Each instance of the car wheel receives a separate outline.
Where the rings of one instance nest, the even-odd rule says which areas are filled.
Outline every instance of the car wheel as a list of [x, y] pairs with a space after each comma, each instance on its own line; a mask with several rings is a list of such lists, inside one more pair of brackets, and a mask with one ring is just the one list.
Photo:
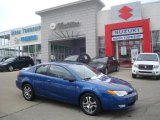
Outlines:
[[136, 78], [136, 75], [134, 74], [132, 74], [132, 78]]
[[93, 94], [89, 93], [87, 93], [83, 95], [80, 100], [80, 106], [83, 112], [88, 115], [94, 115], [98, 114], [101, 110], [101, 106], [99, 101], [97, 97]]
[[29, 101], [33, 100], [35, 96], [34, 93], [32, 86], [29, 84], [27, 83], [23, 85], [23, 90], [22, 88], [23, 96], [27, 101]]
[[108, 69], [106, 67], [105, 72], [106, 76], [108, 73]]
[[120, 68], [119, 64], [116, 69], [116, 72], [119, 72]]
[[11, 73], [14, 69], [13, 66], [9, 66], [8, 69]]

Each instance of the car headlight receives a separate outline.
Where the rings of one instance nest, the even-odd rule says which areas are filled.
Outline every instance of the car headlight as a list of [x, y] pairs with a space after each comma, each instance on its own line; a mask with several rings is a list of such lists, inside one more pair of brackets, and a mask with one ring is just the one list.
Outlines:
[[138, 64], [133, 64], [133, 66], [134, 68], [138, 68]]
[[112, 95], [123, 96], [124, 96], [128, 94], [126, 91], [117, 91], [109, 90], [106, 92]]
[[106, 67], [104, 65], [100, 65], [96, 68], [98, 69], [102, 69], [100, 68]]
[[154, 69], [158, 69], [159, 67], [159, 65], [154, 65], [153, 67]]

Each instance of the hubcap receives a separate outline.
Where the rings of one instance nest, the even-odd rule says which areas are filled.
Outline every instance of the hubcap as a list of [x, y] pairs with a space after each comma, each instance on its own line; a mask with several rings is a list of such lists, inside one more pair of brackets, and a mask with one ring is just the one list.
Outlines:
[[13, 67], [11, 65], [9, 68], [10, 71], [13, 71]]
[[83, 107], [86, 112], [91, 114], [95, 112], [97, 108], [97, 104], [96, 100], [92, 97], [90, 96], [86, 96], [83, 100], [83, 104], [82, 102]]
[[29, 86], [25, 86], [24, 89], [24, 95], [26, 99], [30, 99], [32, 94], [32, 91], [30, 87]]

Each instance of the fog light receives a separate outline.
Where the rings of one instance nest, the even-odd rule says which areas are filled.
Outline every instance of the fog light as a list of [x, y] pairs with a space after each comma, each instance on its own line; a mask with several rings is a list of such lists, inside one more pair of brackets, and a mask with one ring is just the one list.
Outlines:
[[117, 105], [121, 108], [127, 107], [126, 106], [126, 105]]

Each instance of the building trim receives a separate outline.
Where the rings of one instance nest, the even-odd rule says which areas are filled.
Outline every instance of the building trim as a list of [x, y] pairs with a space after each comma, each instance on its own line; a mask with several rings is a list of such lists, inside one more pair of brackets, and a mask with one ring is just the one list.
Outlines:
[[142, 20], [133, 21], [129, 22], [125, 22], [113, 24], [109, 24], [105, 26], [105, 48], [106, 46], [105, 54], [108, 56], [113, 56], [115, 54], [113, 49], [112, 34], [112, 30], [122, 29], [127, 28], [138, 27], [142, 27], [143, 31], [143, 52], [151, 52], [151, 42], [150, 27], [150, 20], [148, 19], [144, 19]]

